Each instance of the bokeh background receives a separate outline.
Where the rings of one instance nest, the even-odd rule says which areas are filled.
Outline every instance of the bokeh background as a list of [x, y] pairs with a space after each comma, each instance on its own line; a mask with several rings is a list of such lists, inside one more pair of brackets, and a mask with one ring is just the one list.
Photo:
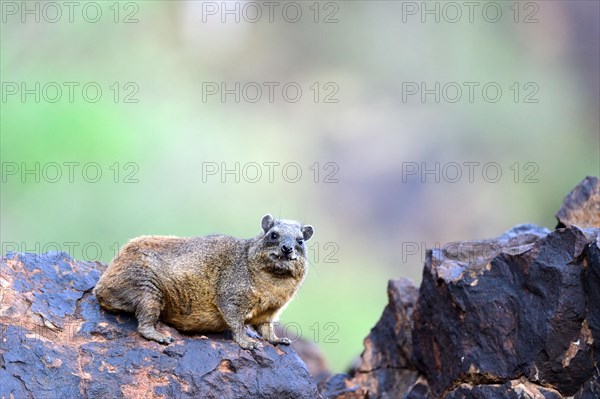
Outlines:
[[[419, 282], [426, 249], [453, 241], [497, 236], [517, 223], [530, 222], [552, 228], [561, 199], [586, 175], [599, 175], [599, 3], [595, 1], [477, 2], [472, 14], [462, 3], [383, 1], [280, 2], [271, 3], [181, 1], [77, 2], [71, 16], [63, 1], [47, 7], [46, 2], [2, 2], [1, 38], [1, 251], [69, 250], [78, 259], [110, 261], [118, 247], [134, 236], [146, 234], [201, 235], [217, 232], [247, 237], [258, 234], [263, 213], [313, 224], [317, 233], [309, 243], [311, 270], [303, 288], [281, 318], [285, 327], [321, 345], [335, 371], [343, 370], [361, 353], [362, 341], [381, 314], [386, 301], [386, 280], [403, 276]], [[502, 95], [481, 92], [484, 84], [502, 88]], [[231, 92], [222, 98], [221, 87], [234, 91], [239, 82], [239, 103]], [[410, 93], [424, 83], [430, 94]], [[472, 102], [465, 81], [476, 85]], [[440, 83], [439, 102], [435, 97], [435, 83]], [[475, 162], [472, 177], [465, 162]], [[464, 91], [455, 103], [457, 85]], [[303, 89], [297, 102], [294, 87]], [[271, 102], [267, 81], [274, 88]]]

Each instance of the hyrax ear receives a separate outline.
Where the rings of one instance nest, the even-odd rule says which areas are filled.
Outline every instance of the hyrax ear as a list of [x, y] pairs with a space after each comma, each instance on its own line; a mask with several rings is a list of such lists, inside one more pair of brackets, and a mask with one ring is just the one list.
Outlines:
[[273, 226], [274, 224], [274, 220], [273, 218], [269, 213], [262, 218], [261, 224], [262, 228], [265, 233], [269, 231]]
[[304, 240], [307, 241], [311, 238], [314, 232], [314, 230], [312, 226], [308, 225], [302, 227], [302, 232]]

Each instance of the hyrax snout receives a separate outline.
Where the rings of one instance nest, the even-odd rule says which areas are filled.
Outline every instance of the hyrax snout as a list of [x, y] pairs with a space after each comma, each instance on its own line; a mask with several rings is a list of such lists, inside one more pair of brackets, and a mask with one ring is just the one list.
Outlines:
[[96, 296], [101, 306], [110, 311], [121, 311], [134, 313], [138, 321], [138, 330], [145, 338], [165, 344], [172, 342], [172, 338], [156, 330], [155, 325], [159, 319], [184, 332], [219, 332], [229, 329], [233, 332], [233, 338], [242, 348], [251, 349], [260, 347], [259, 341], [246, 336], [244, 329], [245, 324], [254, 327], [262, 338], [274, 344], [290, 344], [288, 339], [275, 337], [273, 323], [295, 294], [305, 278], [308, 266], [305, 242], [313, 236], [313, 227], [289, 220], [276, 220], [270, 215], [265, 215], [261, 222], [262, 232], [254, 238], [243, 239], [222, 235], [183, 238], [170, 236], [144, 236], [135, 238], [124, 245], [100, 279], [94, 290]]

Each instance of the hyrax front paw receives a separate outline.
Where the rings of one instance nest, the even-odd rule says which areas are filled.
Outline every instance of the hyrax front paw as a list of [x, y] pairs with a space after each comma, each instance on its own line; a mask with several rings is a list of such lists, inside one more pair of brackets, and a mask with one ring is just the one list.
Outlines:
[[169, 345], [170, 343], [174, 342], [174, 338], [170, 336], [166, 335], [162, 335], [164, 336], [156, 341], [158, 342], [165, 345]]
[[173, 342], [174, 340], [171, 336], [167, 335], [161, 333], [156, 330], [140, 330], [140, 332], [146, 339], [155, 341], [161, 344], [166, 345], [167, 345]]
[[252, 350], [253, 349], [260, 349], [262, 348], [262, 344], [257, 340], [244, 337], [246, 338], [237, 339], [237, 343], [244, 349]]
[[285, 345], [289, 345], [292, 343], [290, 339], [286, 338], [277, 338], [273, 340], [268, 341], [271, 343], [275, 345], [281, 344]]

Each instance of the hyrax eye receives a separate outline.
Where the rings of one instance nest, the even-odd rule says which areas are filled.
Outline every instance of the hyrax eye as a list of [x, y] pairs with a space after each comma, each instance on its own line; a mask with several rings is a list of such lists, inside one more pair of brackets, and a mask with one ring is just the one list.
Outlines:
[[276, 232], [272, 232], [270, 236], [271, 239], [274, 240], [275, 240], [279, 238], [279, 234]]

